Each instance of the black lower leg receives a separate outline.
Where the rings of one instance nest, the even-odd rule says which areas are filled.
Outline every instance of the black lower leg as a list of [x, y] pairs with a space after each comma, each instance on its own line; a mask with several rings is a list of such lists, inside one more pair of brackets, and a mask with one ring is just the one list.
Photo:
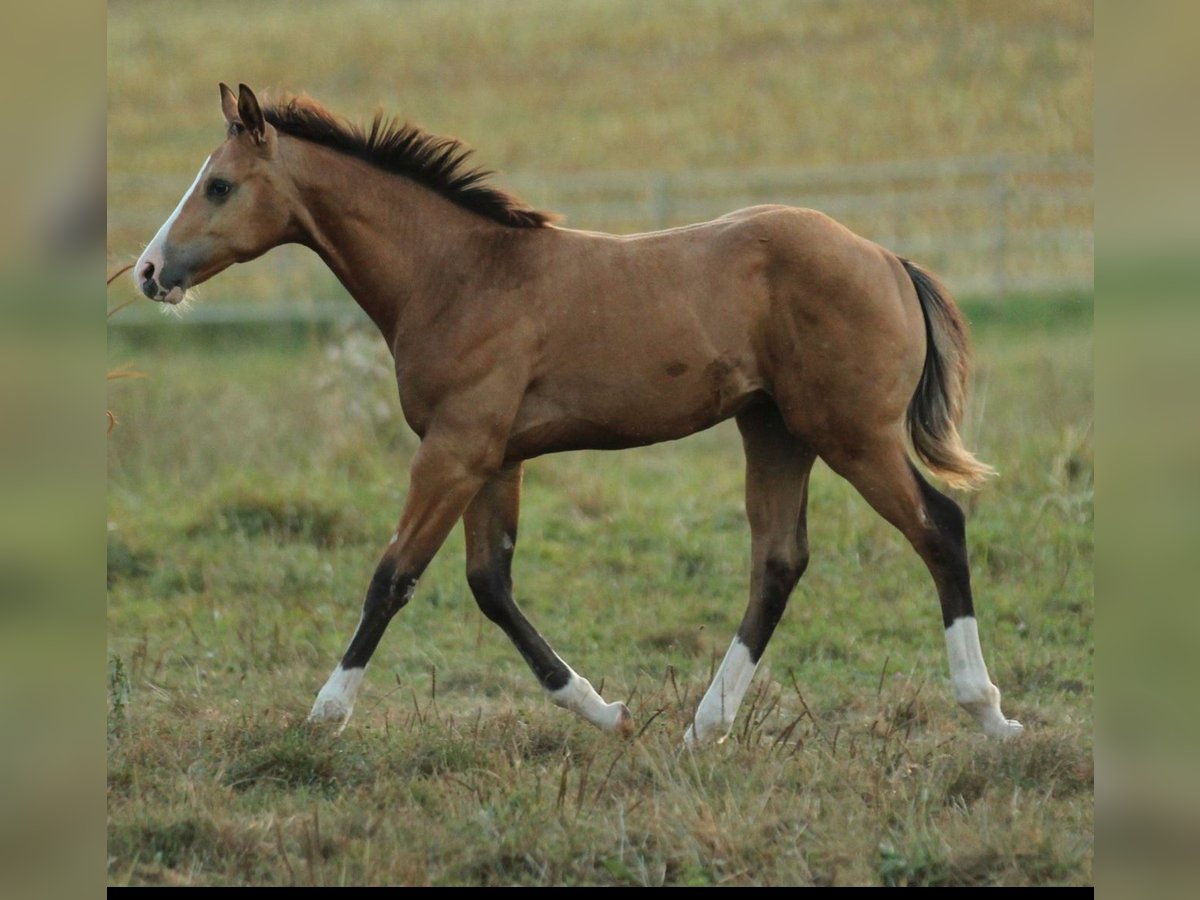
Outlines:
[[965, 518], [959, 505], [933, 488], [910, 463], [910, 468], [920, 490], [929, 527], [924, 546], [917, 548], [928, 564], [935, 580], [942, 608], [944, 626], [948, 628], [956, 619], [974, 615], [965, 532]]
[[737, 637], [749, 650], [752, 660], [758, 663], [787, 605], [790, 595], [807, 565], [806, 557], [795, 563], [789, 563], [778, 559], [770, 558], [765, 562], [757, 581], [756, 595], [749, 606], [737, 631]]
[[392, 617], [409, 602], [414, 592], [420, 572], [410, 573], [400, 572], [385, 562], [377, 568], [370, 583], [364, 603], [362, 618], [341, 663], [342, 669], [364, 668], [376, 649]]
[[480, 609], [488, 619], [500, 626], [520, 652], [535, 675], [546, 690], [555, 691], [566, 686], [570, 678], [570, 670], [524, 616], [512, 598], [509, 560], [497, 558], [485, 569], [468, 573], [468, 582]]

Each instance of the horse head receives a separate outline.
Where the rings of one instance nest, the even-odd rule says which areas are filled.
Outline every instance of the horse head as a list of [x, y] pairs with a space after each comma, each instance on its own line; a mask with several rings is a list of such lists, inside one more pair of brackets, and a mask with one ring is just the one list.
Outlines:
[[279, 160], [279, 143], [276, 129], [267, 121], [253, 92], [243, 83], [237, 95], [223, 82], [220, 87], [222, 109], [227, 126], [225, 139], [203, 163], [193, 183], [141, 255], [132, 271], [138, 287], [148, 298], [177, 305], [189, 289], [215, 276], [233, 263], [249, 261], [294, 237], [294, 190]]

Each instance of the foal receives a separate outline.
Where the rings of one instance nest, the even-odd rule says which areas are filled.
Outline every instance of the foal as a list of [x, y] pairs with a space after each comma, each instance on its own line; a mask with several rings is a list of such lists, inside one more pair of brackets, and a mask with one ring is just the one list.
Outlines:
[[460, 517], [465, 524], [468, 582], [482, 612], [506, 632], [554, 701], [603, 729], [629, 735], [634, 723], [624, 703], [608, 703], [554, 652], [512, 600], [510, 569], [516, 538], [523, 461], [542, 454], [583, 448], [618, 449], [677, 439], [734, 416], [744, 441], [752, 562], [749, 602], [740, 626], [684, 737], [689, 746], [725, 736], [808, 557], [806, 506], [810, 469], [819, 455], [909, 540], [931, 572], [941, 603], [954, 695], [992, 737], [1014, 736], [1022, 726], [1004, 717], [980, 649], [969, 580], [963, 514], [955, 503], [929, 485], [909, 459], [907, 442], [928, 468], [953, 487], [975, 487], [991, 472], [962, 446], [958, 431], [968, 370], [965, 324], [949, 296], [928, 273], [814, 211], [773, 205], [743, 209], [707, 223], [648, 234], [617, 236], [554, 227], [548, 216], [489, 186], [460, 143], [377, 118], [367, 133], [346, 124], [306, 97], [264, 107], [244, 84], [237, 94], [220, 85], [227, 138], [202, 165], [191, 187], [138, 260], [134, 278], [148, 298], [178, 304], [188, 288], [283, 243], [300, 243], [317, 252], [378, 327], [392, 351], [403, 415], [421, 439], [400, 521], [368, 586], [360, 622], [344, 656], [318, 695], [310, 719], [345, 724], [366, 668], [391, 618], [410, 601], [423, 571]]

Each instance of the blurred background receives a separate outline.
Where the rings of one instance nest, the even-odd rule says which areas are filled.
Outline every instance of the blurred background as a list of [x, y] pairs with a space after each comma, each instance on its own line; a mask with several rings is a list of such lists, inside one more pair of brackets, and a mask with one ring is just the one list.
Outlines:
[[[307, 92], [351, 121], [366, 122], [378, 108], [475, 146], [478, 163], [499, 172], [497, 182], [535, 205], [563, 214], [567, 227], [622, 232], [651, 230], [708, 219], [743, 206], [770, 201], [819, 208], [861, 233], [941, 272], [960, 297], [1092, 290], [1092, 22], [1089, 2], [916, 2], [886, 8], [870, 2], [618, 2], [558, 4], [539, 1], [398, 3], [353, 2], [166, 5], [115, 2], [109, 6], [108, 250], [111, 267], [133, 259], [173, 208], [200, 162], [223, 136], [216, 83], [244, 81], [260, 93]], [[287, 247], [204, 288], [196, 321], [244, 317], [285, 307], [297, 316], [350, 314], [333, 279], [308, 252]], [[164, 38], [165, 19], [185, 40]], [[135, 312], [113, 322], [117, 328], [135, 322]]]

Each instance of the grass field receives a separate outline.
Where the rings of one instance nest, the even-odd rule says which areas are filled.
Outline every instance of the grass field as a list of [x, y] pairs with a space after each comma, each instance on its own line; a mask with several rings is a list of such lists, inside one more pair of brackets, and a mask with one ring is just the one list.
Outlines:
[[[108, 879], [111, 884], [1083, 884], [1093, 880], [1093, 498], [1091, 297], [1009, 297], [971, 305], [977, 351], [967, 442], [1003, 476], [964, 503], [984, 650], [1009, 714], [1028, 726], [1022, 739], [1002, 747], [985, 741], [950, 696], [938, 604], [928, 575], [906, 543], [820, 462], [809, 507], [813, 556], [728, 742], [696, 755], [680, 753], [682, 733], [744, 610], [748, 569], [740, 442], [731, 423], [678, 443], [618, 453], [575, 453], [529, 464], [514, 573], [518, 601], [563, 657], [613, 699], [626, 700], [642, 731], [628, 743], [601, 734], [548, 702], [511, 644], [477, 612], [463, 576], [461, 532], [453, 533], [376, 654], [350, 726], [339, 737], [304, 724], [309, 705], [351, 635], [368, 579], [402, 506], [415, 441], [403, 425], [385, 347], [366, 331], [212, 332], [193, 326], [111, 334], [109, 368], [128, 364], [148, 377], [110, 383], [109, 404], [120, 420], [108, 443]], [[150, 177], [145, 188], [110, 192], [109, 269], [133, 259], [152, 232], [129, 224], [150, 208], [165, 216], [220, 135], [215, 82], [306, 91], [359, 121], [381, 106], [479, 147], [481, 163], [506, 171], [558, 173], [841, 164], [1011, 154], [1090, 154], [1092, 149], [1092, 16], [1090, 2], [915, 2], [882, 7], [874, 2], [550, 2], [147, 2], [109, 3], [108, 171]], [[203, 295], [232, 303], [329, 300], [341, 290], [300, 253], [287, 250], [222, 275]]]
[[338, 738], [303, 723], [311, 700], [353, 629], [367, 578], [400, 509], [413, 442], [401, 427], [381, 341], [357, 331], [326, 343], [113, 346], [113, 360], [132, 358], [152, 377], [112, 390], [121, 421], [110, 441], [109, 576], [110, 580], [109, 877], [113, 883], [1088, 883], [1092, 841], [1092, 491], [1090, 303], [1066, 304], [1051, 324], [986, 319], [976, 333], [979, 358], [969, 440], [1004, 476], [965, 503], [982, 632], [993, 675], [1028, 734], [1003, 748], [983, 740], [949, 695], [936, 597], [916, 555], [839, 479], [818, 464], [810, 510], [813, 560], [773, 643], [731, 741], [695, 757], [679, 753], [681, 733], [742, 612], [748, 563], [739, 439], [730, 424], [679, 443], [619, 453], [573, 453], [530, 463], [515, 572], [518, 600], [569, 662], [631, 708], [644, 732], [629, 744], [604, 736], [547, 702], [509, 642], [476, 611], [463, 577], [461, 534], [454, 534], [383, 641], [349, 728]]

